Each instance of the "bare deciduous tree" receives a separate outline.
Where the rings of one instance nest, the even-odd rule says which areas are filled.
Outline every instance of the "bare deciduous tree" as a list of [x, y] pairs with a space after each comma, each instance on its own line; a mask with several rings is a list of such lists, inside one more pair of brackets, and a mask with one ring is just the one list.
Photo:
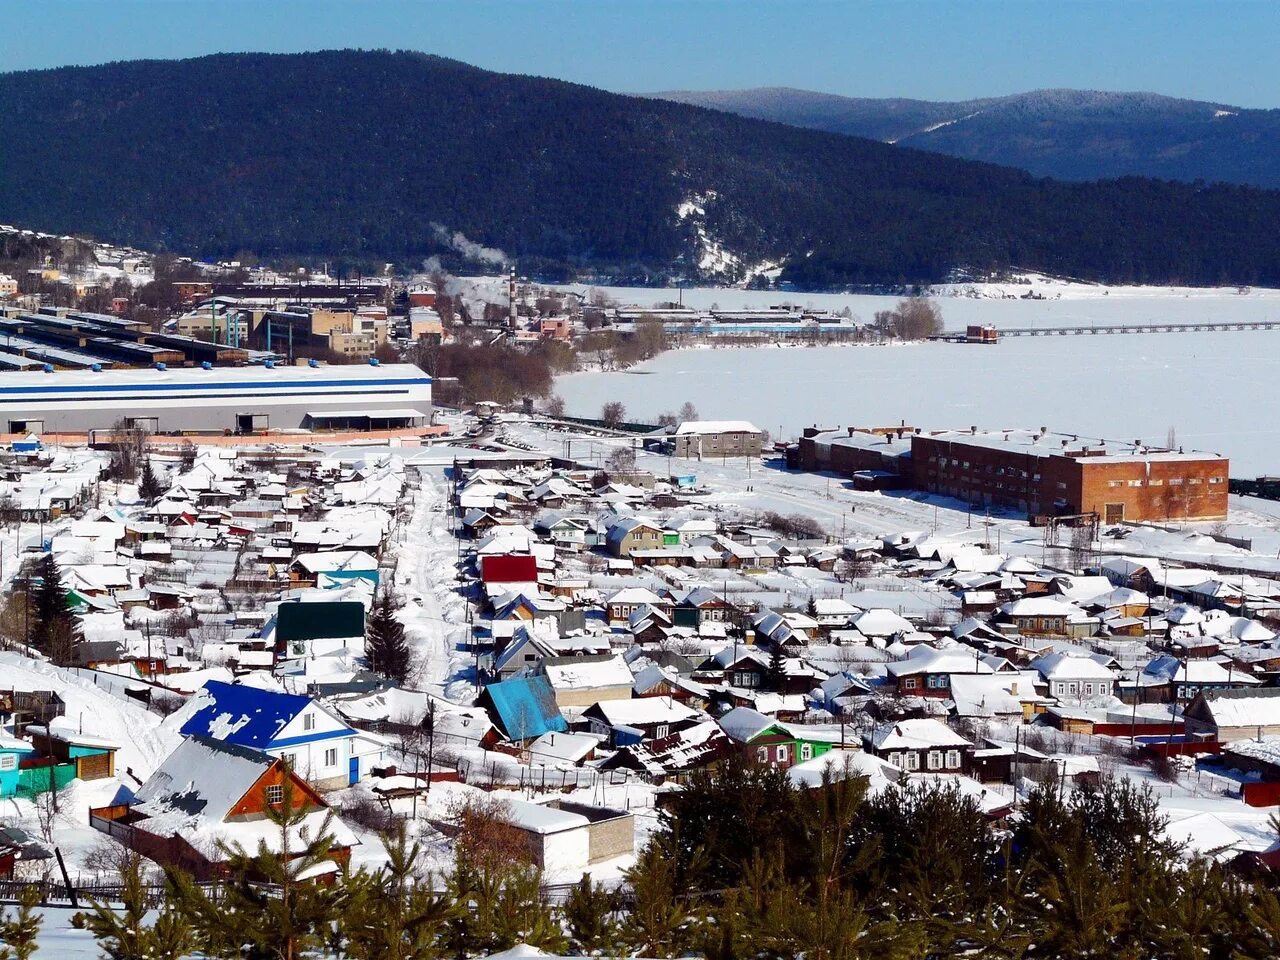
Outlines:
[[604, 424], [611, 427], [615, 427], [619, 424], [624, 421], [626, 414], [625, 406], [621, 401], [613, 400], [605, 403], [602, 407], [600, 418]]

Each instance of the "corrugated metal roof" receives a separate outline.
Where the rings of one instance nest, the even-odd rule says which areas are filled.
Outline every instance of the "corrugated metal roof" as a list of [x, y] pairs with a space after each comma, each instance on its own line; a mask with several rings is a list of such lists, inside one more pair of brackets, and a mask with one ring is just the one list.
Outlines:
[[522, 740], [535, 738], [549, 732], [562, 732], [568, 729], [567, 723], [559, 710], [552, 687], [545, 675], [525, 678], [516, 678], [485, 686], [481, 700], [492, 709], [496, 723], [510, 740]]

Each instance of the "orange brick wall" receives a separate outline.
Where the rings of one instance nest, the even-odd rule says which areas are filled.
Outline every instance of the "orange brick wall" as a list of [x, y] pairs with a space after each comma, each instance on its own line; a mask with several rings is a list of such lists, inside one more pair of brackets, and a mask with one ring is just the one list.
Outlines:
[[1118, 519], [1151, 521], [1225, 518], [1228, 510], [1228, 463], [1224, 460], [1189, 460], [1124, 463], [1090, 463], [1087, 457], [1075, 460], [1081, 512], [1095, 512], [1108, 521], [1108, 505], [1118, 505], [1124, 512]]
[[[1227, 516], [1229, 461], [1218, 458], [1166, 460], [1136, 458], [1131, 461], [1058, 455], [1034, 456], [1016, 451], [966, 445], [960, 440], [938, 440], [925, 436], [912, 437], [912, 468], [916, 488], [958, 498], [977, 505], [1001, 506], [1034, 514], [1097, 512], [1104, 522], [1220, 519]], [[1056, 500], [1066, 500], [1066, 508], [1055, 507]], [[1112, 504], [1110, 520], [1107, 507]]]

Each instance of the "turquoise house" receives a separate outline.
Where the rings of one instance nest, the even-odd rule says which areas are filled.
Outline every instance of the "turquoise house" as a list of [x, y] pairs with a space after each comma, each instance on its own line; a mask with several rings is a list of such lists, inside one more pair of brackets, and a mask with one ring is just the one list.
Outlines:
[[31, 744], [0, 733], [0, 798], [14, 796], [18, 791], [21, 761], [26, 756], [34, 752], [34, 748]]

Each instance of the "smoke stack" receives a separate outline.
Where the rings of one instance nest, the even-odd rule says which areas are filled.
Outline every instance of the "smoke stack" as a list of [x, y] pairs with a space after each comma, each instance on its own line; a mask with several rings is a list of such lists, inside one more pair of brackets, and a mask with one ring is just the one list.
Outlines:
[[514, 266], [510, 269], [509, 280], [509, 326], [511, 330], [517, 329], [516, 279], [516, 274]]
[[971, 435], [976, 435], [976, 431], [977, 429], [976, 425], [971, 425], [970, 429], [971, 433]]

